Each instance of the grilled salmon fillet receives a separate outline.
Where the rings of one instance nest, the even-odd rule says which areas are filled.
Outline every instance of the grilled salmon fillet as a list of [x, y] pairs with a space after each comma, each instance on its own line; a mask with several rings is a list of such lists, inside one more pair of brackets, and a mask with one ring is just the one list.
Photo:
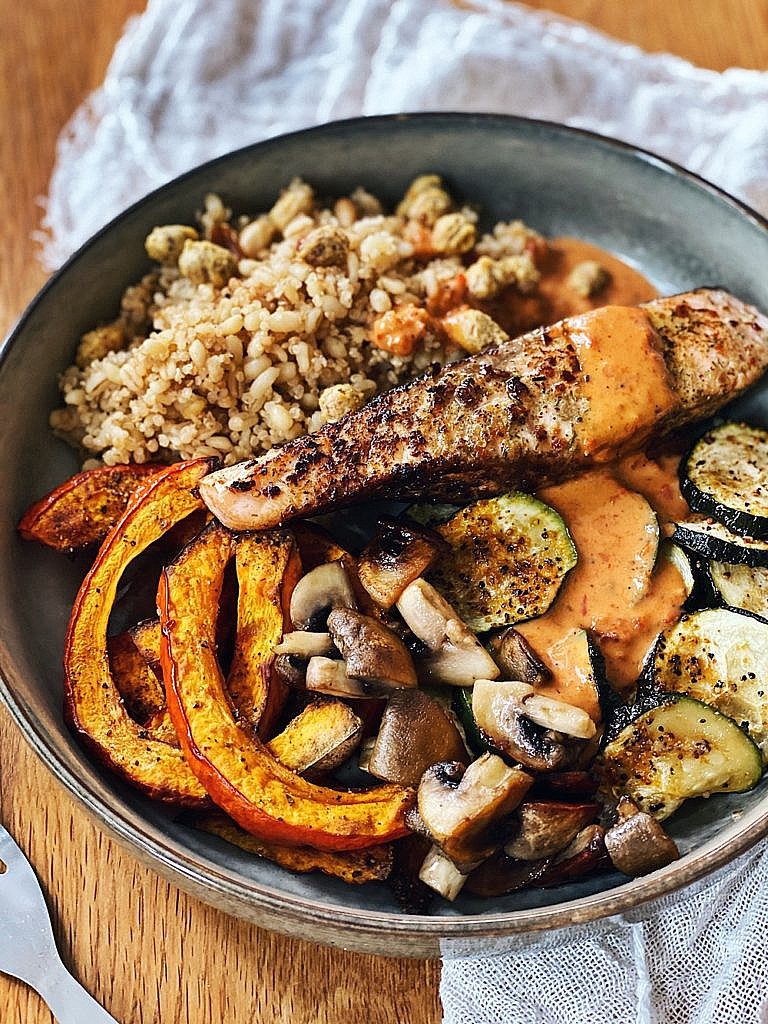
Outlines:
[[454, 501], [493, 495], [512, 488], [527, 490], [562, 480], [591, 465], [637, 450], [676, 428], [709, 415], [756, 381], [768, 365], [768, 317], [721, 289], [702, 289], [676, 296], [656, 299], [637, 307], [606, 307], [536, 330], [380, 395], [359, 411], [285, 445], [277, 453], [220, 470], [202, 479], [200, 493], [211, 510], [227, 527], [240, 530], [262, 529], [370, 499], [428, 497]]

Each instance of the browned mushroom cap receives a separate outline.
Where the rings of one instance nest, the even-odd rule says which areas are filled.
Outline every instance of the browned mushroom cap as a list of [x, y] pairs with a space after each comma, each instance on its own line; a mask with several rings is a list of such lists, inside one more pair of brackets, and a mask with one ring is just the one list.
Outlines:
[[519, 768], [510, 768], [497, 756], [485, 753], [465, 770], [463, 765], [455, 762], [444, 762], [433, 766], [425, 772], [418, 789], [418, 810], [434, 841], [462, 871], [469, 871], [501, 845], [488, 835], [490, 825], [513, 810], [522, 800], [534, 780]]
[[406, 586], [422, 575], [435, 561], [440, 551], [447, 547], [445, 541], [436, 533], [429, 529], [385, 516], [379, 522], [377, 532], [361, 554], [358, 564], [358, 577], [362, 585], [377, 604], [384, 608], [390, 608], [399, 598]]
[[277, 677], [285, 684], [293, 688], [301, 689], [305, 687], [306, 671], [306, 666], [305, 661], [301, 658], [286, 654], [280, 654], [275, 658], [274, 667], [274, 671]]
[[534, 861], [526, 861], [510, 858], [502, 851], [498, 851], [469, 874], [466, 885], [467, 891], [478, 897], [496, 897], [519, 890], [537, 882], [552, 864], [552, 857]]
[[518, 680], [534, 686], [547, 682], [551, 677], [551, 672], [540, 660], [521, 634], [511, 627], [492, 638], [488, 645], [491, 653], [503, 676], [510, 680]]
[[593, 796], [598, 788], [598, 780], [587, 770], [574, 770], [572, 771], [554, 772], [537, 777], [535, 787], [536, 793], [551, 798], [564, 798], [568, 799], [585, 798]]
[[412, 659], [406, 647], [394, 632], [377, 620], [347, 608], [340, 608], [331, 612], [328, 618], [328, 628], [330, 635], [346, 662], [347, 675], [379, 687], [415, 687], [418, 682], [416, 670]]
[[631, 800], [623, 797], [617, 809], [619, 820], [605, 835], [605, 844], [612, 862], [619, 871], [631, 877], [642, 875], [667, 865], [680, 856], [677, 845], [666, 833], [660, 824], [649, 814], [639, 811]]
[[295, 630], [309, 630], [315, 628], [322, 628], [328, 611], [337, 608], [358, 608], [351, 581], [340, 560], [317, 566], [299, 580], [292, 593], [290, 604], [290, 617]]
[[524, 801], [517, 810], [518, 827], [512, 839], [505, 844], [504, 851], [511, 858], [530, 861], [552, 856], [567, 847], [583, 828], [595, 820], [599, 811], [599, 805], [595, 803], [571, 804], [553, 801]]
[[425, 771], [434, 763], [449, 761], [467, 764], [470, 760], [457, 727], [440, 703], [418, 689], [399, 689], [392, 694], [387, 704], [376, 741], [368, 763], [368, 771], [378, 778], [405, 786], [417, 786]]
[[605, 831], [600, 825], [589, 825], [579, 833], [568, 847], [557, 855], [538, 880], [536, 884], [542, 887], [551, 887], [586, 875], [610, 866], [610, 862], [605, 843]]
[[429, 653], [422, 663], [429, 677], [438, 682], [453, 685], [469, 686], [476, 680], [482, 678], [493, 679], [499, 675], [498, 667], [474, 634], [459, 617], [455, 611], [433, 586], [422, 579], [418, 579], [406, 587], [397, 602], [397, 608], [410, 629], [429, 649]]
[[570, 767], [579, 756], [585, 740], [595, 735], [596, 727], [587, 714], [574, 706], [536, 694], [533, 688], [522, 682], [503, 682], [483, 679], [476, 682], [473, 691], [473, 713], [478, 727], [494, 748], [536, 771], [552, 771]]

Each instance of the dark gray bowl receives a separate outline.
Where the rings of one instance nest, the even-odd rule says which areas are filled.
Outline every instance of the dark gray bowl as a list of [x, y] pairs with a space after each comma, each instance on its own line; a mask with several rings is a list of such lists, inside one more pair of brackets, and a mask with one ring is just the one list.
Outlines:
[[[661, 291], [673, 292], [704, 284], [720, 284], [768, 310], [768, 232], [762, 219], [705, 182], [647, 153], [593, 135], [551, 124], [498, 116], [428, 115], [353, 119], [254, 145], [202, 166], [148, 196], [111, 223], [79, 251], [36, 298], [5, 345], [0, 366], [0, 501], [2, 505], [0, 572], [5, 583], [0, 598], [0, 693], [25, 737], [51, 771], [109, 833], [164, 876], [213, 905], [272, 928], [324, 942], [389, 955], [431, 956], [441, 951], [501, 949], [518, 935], [622, 912], [715, 870], [768, 832], [768, 789], [764, 784], [747, 794], [690, 803], [670, 826], [686, 856], [665, 869], [633, 882], [612, 874], [548, 891], [532, 891], [489, 902], [460, 897], [453, 906], [437, 900], [432, 916], [403, 916], [383, 883], [354, 888], [318, 875], [297, 876], [174, 823], [169, 814], [116, 781], [88, 759], [62, 723], [61, 655], [68, 613], [82, 573], [74, 563], [18, 539], [13, 529], [24, 507], [78, 468], [72, 452], [51, 438], [46, 417], [57, 402], [56, 375], [70, 362], [80, 332], [115, 313], [123, 288], [147, 270], [142, 241], [156, 223], [187, 222], [206, 191], [217, 190], [237, 212], [268, 208], [277, 190], [296, 174], [306, 177], [321, 194], [336, 195], [362, 184], [392, 204], [417, 172], [440, 171], [456, 195], [481, 205], [486, 222], [519, 217], [546, 234], [568, 234], [591, 240], [643, 269]], [[764, 385], [742, 405], [756, 419], [767, 419]]]

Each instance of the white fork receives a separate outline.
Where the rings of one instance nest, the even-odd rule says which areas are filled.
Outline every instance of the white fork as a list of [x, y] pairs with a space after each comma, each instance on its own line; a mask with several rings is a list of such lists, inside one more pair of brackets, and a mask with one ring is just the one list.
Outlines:
[[117, 1024], [114, 1018], [101, 1007], [72, 976], [63, 965], [55, 945], [49, 914], [37, 879], [25, 856], [7, 831], [0, 825], [0, 970], [24, 981], [40, 994], [60, 1024]]

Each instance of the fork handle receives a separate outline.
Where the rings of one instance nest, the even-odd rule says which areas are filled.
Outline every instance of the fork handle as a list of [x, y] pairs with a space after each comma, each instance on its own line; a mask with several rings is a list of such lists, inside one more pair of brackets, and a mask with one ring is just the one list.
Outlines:
[[44, 978], [33, 986], [46, 1003], [59, 1024], [119, 1024], [77, 981], [59, 960], [52, 962]]

